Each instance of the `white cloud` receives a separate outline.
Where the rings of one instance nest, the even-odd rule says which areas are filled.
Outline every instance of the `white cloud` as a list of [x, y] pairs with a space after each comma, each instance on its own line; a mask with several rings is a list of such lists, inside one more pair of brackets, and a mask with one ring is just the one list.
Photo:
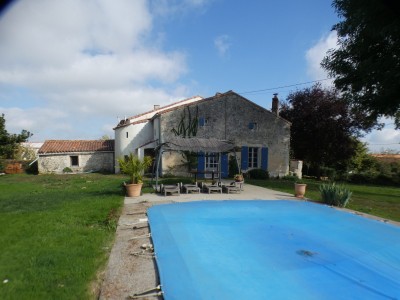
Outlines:
[[362, 141], [367, 143], [370, 151], [374, 153], [379, 153], [389, 149], [391, 150], [400, 151], [400, 131], [395, 129], [394, 123], [394, 119], [383, 118], [379, 121], [386, 124], [384, 128], [380, 131], [376, 130], [373, 131], [369, 134], [362, 138]]
[[[152, 43], [153, 17], [147, 0], [122, 0], [118, 1], [98, 0], [71, 0], [65, 1], [39, 0], [33, 1], [21, 0], [16, 2], [0, 17], [0, 85], [11, 93], [2, 92], [0, 100], [7, 119], [7, 127], [17, 132], [23, 128], [34, 132], [44, 132], [38, 135], [43, 139], [74, 134], [68, 131], [75, 129], [77, 134], [91, 135], [84, 129], [93, 126], [85, 124], [98, 122], [98, 131], [104, 130], [104, 117], [112, 117], [116, 122], [116, 117], [123, 114], [132, 115], [151, 108], [153, 104], [164, 104], [173, 98], [185, 96], [180, 94], [182, 87], [176, 87], [177, 81], [187, 71], [185, 54], [177, 52], [165, 52], [158, 43]], [[27, 91], [35, 95], [35, 100], [27, 99], [23, 100], [14, 98], [13, 88]], [[185, 1], [185, 5], [193, 7], [203, 5], [205, 1], [193, 0]], [[77, 129], [77, 117], [81, 126]], [[100, 136], [97, 132], [92, 136]]]
[[231, 42], [231, 38], [227, 35], [220, 35], [214, 39], [214, 44], [217, 50], [219, 55], [222, 57], [226, 57], [227, 53], [230, 48], [232, 44]]
[[[337, 35], [336, 31], [331, 31], [328, 35], [324, 35], [315, 45], [308, 49], [306, 53], [307, 69], [307, 74], [314, 80], [318, 80], [328, 78], [328, 74], [320, 65], [323, 59], [326, 55], [328, 50], [333, 49], [337, 47]], [[332, 81], [326, 81], [322, 83], [331, 85]]]

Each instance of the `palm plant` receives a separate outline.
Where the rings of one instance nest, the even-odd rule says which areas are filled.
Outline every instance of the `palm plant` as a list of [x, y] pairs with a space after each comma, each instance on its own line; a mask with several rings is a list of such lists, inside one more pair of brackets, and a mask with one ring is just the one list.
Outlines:
[[146, 169], [151, 166], [152, 162], [152, 158], [148, 156], [144, 156], [144, 158], [142, 159], [132, 153], [127, 157], [125, 158], [119, 158], [118, 161], [121, 172], [130, 176], [130, 183], [132, 184], [136, 184], [143, 183], [143, 174]]

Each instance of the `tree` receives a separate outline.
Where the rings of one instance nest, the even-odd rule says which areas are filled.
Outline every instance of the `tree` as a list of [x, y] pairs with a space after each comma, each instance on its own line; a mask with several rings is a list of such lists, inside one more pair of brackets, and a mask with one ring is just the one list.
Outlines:
[[349, 107], [346, 101], [341, 98], [336, 90], [330, 89], [323, 89], [319, 83], [312, 87], [290, 93], [285, 103], [283, 103], [280, 114], [284, 118], [292, 122], [291, 133], [291, 157], [298, 159], [302, 159], [308, 165], [317, 170], [317, 176], [321, 167], [330, 167], [345, 170], [350, 159], [355, 153], [357, 145], [356, 139], [353, 137], [360, 135], [360, 127], [358, 121], [354, 119], [354, 115], [350, 111]]
[[26, 130], [22, 130], [20, 134], [9, 134], [6, 129], [5, 126], [5, 118], [3, 113], [0, 118], [0, 157], [3, 158], [9, 159], [13, 159], [18, 149], [19, 144], [28, 140], [33, 134]]
[[374, 0], [370, 1], [360, 0], [333, 0], [333, 6], [342, 21], [334, 25], [332, 29], [337, 31], [339, 48], [328, 51], [328, 55], [322, 60], [322, 65], [334, 79], [335, 87], [339, 89], [354, 111], [368, 113], [368, 118], [362, 118], [364, 128], [371, 128], [377, 125], [377, 119], [382, 116], [395, 117], [396, 127], [400, 129], [400, 21], [398, 5], [395, 0]]

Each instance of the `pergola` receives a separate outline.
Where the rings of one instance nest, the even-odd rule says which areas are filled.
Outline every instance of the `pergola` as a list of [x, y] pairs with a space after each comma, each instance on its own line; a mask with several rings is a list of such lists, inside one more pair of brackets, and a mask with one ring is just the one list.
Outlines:
[[[230, 152], [234, 150], [235, 146], [232, 142], [224, 140], [220, 140], [213, 138], [208, 139], [204, 138], [198, 138], [194, 137], [190, 138], [174, 137], [163, 143], [159, 145], [156, 149], [157, 153], [156, 162], [156, 188], [158, 187], [158, 183], [159, 169], [160, 164], [162, 155], [165, 152], [177, 152], [181, 151], [200, 152], [207, 152], [218, 153], [218, 157], [222, 153]], [[218, 168], [221, 169], [221, 162], [219, 158], [218, 160], [219, 163]]]

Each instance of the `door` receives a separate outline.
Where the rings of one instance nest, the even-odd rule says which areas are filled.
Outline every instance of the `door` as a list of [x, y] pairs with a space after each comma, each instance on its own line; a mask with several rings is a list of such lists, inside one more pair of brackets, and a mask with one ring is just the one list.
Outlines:
[[219, 168], [219, 162], [218, 157], [219, 159], [218, 153], [206, 153], [205, 160], [205, 178], [212, 178], [212, 172], [215, 172], [214, 178], [219, 178], [218, 174]]

